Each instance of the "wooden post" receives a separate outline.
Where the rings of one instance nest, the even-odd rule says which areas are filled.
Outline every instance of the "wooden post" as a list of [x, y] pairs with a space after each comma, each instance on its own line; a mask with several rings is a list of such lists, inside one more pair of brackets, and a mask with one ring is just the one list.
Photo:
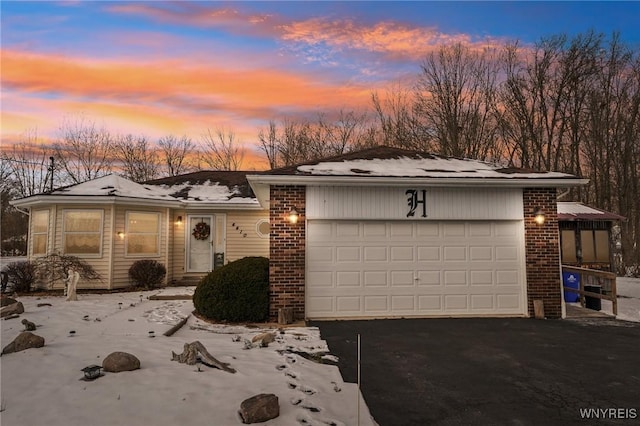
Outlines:
[[543, 300], [539, 299], [535, 299], [537, 300], [533, 300], [534, 310], [534, 317], [537, 319], [543, 319], [545, 318], [544, 309], [544, 305]]
[[278, 311], [278, 324], [283, 325], [289, 324], [293, 323], [293, 308], [279, 308]]

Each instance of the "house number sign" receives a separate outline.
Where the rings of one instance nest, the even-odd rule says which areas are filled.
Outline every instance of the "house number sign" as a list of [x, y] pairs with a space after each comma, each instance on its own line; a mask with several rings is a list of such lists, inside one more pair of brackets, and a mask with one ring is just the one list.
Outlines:
[[421, 217], [425, 218], [427, 217], [426, 210], [426, 190], [420, 190], [411, 189], [404, 191], [407, 196], [407, 203], [409, 210], [405, 217], [415, 217], [417, 209], [419, 214], [420, 212], [419, 207], [421, 207]]

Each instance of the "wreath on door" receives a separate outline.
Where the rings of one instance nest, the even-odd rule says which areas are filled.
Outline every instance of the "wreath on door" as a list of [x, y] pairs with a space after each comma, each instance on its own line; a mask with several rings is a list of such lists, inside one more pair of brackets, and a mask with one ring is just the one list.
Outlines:
[[198, 240], [206, 240], [209, 238], [210, 234], [210, 226], [206, 223], [202, 221], [198, 223], [197, 223], [194, 228], [192, 232], [192, 235]]

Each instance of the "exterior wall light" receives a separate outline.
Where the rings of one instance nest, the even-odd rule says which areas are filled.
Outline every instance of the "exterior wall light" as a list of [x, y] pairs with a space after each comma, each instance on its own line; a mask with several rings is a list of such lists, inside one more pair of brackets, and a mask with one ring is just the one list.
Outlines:
[[183, 223], [183, 219], [182, 216], [178, 216], [176, 222], [177, 225], [181, 225]]
[[299, 213], [295, 207], [293, 207], [289, 213], [288, 218], [289, 222], [292, 224], [296, 224], [298, 222], [299, 218]]
[[545, 216], [544, 212], [540, 209], [537, 209], [534, 214], [534, 221], [539, 225], [543, 225], [545, 222]]
[[121, 231], [117, 233], [117, 234], [120, 239], [124, 239], [125, 234], [123, 234], [125, 233]]

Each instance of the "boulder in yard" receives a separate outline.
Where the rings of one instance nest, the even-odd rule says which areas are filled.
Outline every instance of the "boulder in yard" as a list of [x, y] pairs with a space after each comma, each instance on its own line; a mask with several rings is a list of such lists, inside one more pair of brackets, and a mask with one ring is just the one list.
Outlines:
[[259, 394], [243, 401], [240, 407], [239, 414], [241, 417], [244, 424], [261, 423], [277, 417], [279, 416], [279, 406], [278, 397], [273, 394]]
[[275, 333], [265, 332], [257, 335], [252, 338], [252, 343], [263, 347], [267, 347], [269, 343], [271, 343], [275, 341]]
[[44, 338], [40, 336], [34, 334], [28, 331], [24, 331], [19, 334], [13, 341], [3, 348], [2, 355], [22, 351], [31, 348], [38, 348], [44, 346], [45, 342]]
[[0, 307], [3, 307], [17, 303], [17, 300], [14, 299], [10, 297], [2, 296], [0, 299]]
[[129, 371], [139, 369], [141, 364], [139, 359], [133, 355], [125, 352], [113, 352], [106, 357], [103, 361], [102, 366], [104, 371], [118, 373], [116, 372]]
[[22, 303], [23, 302], [17, 302], [12, 304], [5, 306], [0, 309], [0, 318], [3, 318], [12, 315], [20, 314], [24, 313], [24, 307]]

